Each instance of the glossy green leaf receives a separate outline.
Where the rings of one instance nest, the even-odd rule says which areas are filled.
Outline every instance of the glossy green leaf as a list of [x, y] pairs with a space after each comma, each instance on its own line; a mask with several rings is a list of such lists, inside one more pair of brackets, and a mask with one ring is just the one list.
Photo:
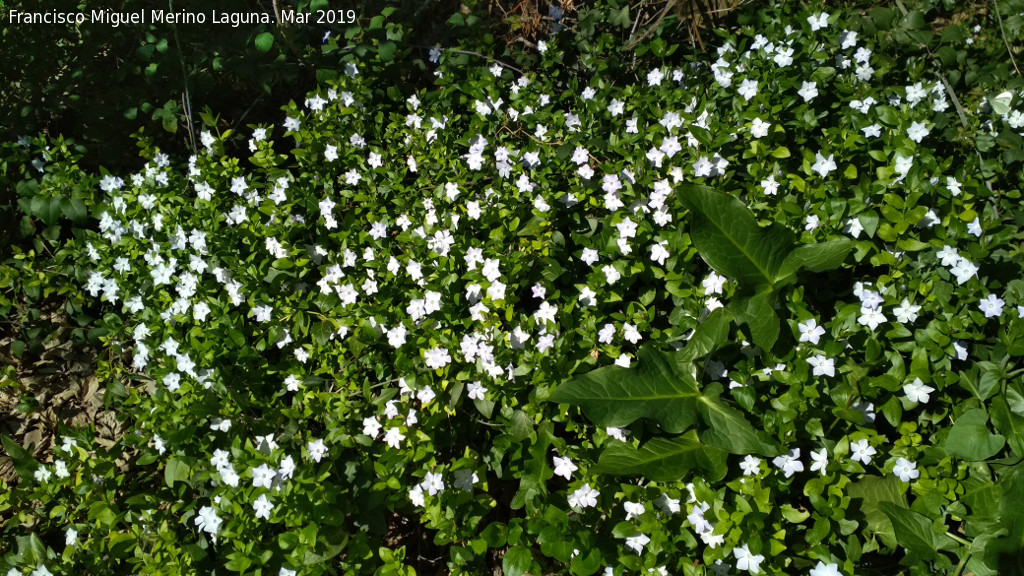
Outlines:
[[637, 449], [630, 444], [616, 441], [609, 445], [601, 455], [596, 466], [590, 470], [597, 474], [640, 476], [656, 481], [677, 481], [696, 469], [701, 470], [704, 477], [713, 481], [723, 478], [727, 470], [725, 452], [702, 443], [698, 437], [696, 431], [692, 430], [683, 435], [673, 438], [652, 438]]
[[988, 459], [997, 454], [1005, 444], [1005, 437], [1001, 435], [991, 434], [987, 427], [988, 417], [984, 410], [976, 408], [965, 412], [956, 419], [946, 439], [945, 446], [946, 451], [950, 456], [968, 461], [979, 461]]
[[637, 364], [629, 369], [613, 366], [600, 368], [561, 384], [551, 394], [549, 401], [579, 405], [590, 420], [602, 427], [624, 427], [643, 417], [659, 422], [667, 433], [680, 433], [693, 425], [697, 417], [697, 399], [700, 395], [695, 378], [690, 374], [676, 368], [669, 357], [649, 345], [639, 349]]
[[756, 430], [740, 411], [727, 405], [719, 396], [723, 387], [717, 383], [708, 388], [699, 400], [698, 410], [704, 425], [701, 430], [700, 437], [705, 444], [736, 455], [757, 454], [768, 457], [775, 457], [778, 453], [776, 446], [764, 431]]
[[733, 313], [738, 323], [747, 325], [754, 344], [758, 346], [763, 350], [770, 350], [777, 340], [780, 332], [780, 321], [773, 304], [775, 297], [771, 292], [763, 291], [749, 297], [736, 299], [728, 305], [729, 310]]
[[514, 546], [505, 553], [502, 563], [503, 573], [507, 576], [522, 576], [531, 570], [534, 561], [532, 554], [528, 548], [521, 546]]
[[864, 517], [867, 523], [866, 528], [868, 532], [877, 536], [885, 546], [893, 549], [896, 545], [895, 531], [889, 516], [884, 513], [881, 505], [887, 503], [903, 508], [907, 508], [907, 500], [905, 495], [906, 485], [894, 476], [881, 477], [877, 476], [866, 476], [860, 480], [852, 483], [848, 486], [848, 495], [857, 502], [852, 507], [857, 508]]
[[782, 226], [774, 225], [764, 229], [759, 226], [752, 212], [738, 199], [705, 186], [691, 184], [683, 187], [679, 196], [683, 203], [692, 213], [692, 224], [691, 237], [701, 257], [719, 274], [746, 284], [771, 286], [775, 281], [782, 263], [794, 244], [794, 236]]
[[936, 534], [932, 529], [932, 523], [930, 519], [922, 514], [895, 504], [891, 502], [881, 502], [880, 507], [892, 523], [896, 539], [900, 546], [917, 557], [928, 560], [936, 558], [940, 549], [955, 547], [955, 542], [944, 534]]

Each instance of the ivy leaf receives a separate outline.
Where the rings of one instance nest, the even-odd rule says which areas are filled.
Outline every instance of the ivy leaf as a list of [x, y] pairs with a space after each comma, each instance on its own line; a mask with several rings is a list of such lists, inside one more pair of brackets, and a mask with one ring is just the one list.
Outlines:
[[718, 397], [722, 390], [721, 385], [716, 384], [708, 388], [698, 404], [698, 411], [707, 428], [701, 431], [700, 437], [708, 445], [737, 455], [758, 454], [768, 457], [772, 457], [778, 454], [777, 448], [764, 431], [756, 431], [740, 411], [729, 406]]
[[945, 449], [950, 456], [962, 459], [966, 461], [981, 461], [990, 458], [999, 452], [1005, 444], [1005, 437], [1001, 435], [990, 434], [986, 425], [989, 418], [983, 409], [975, 408], [963, 413], [954, 423], [945, 441]]
[[641, 476], [654, 481], [677, 481], [695, 469], [703, 470], [705, 479], [716, 481], [724, 477], [727, 470], [725, 452], [702, 443], [693, 429], [685, 434], [674, 438], [654, 438], [648, 441], [637, 449], [630, 444], [616, 441], [609, 445], [601, 455], [597, 464], [591, 471], [598, 474]]
[[638, 365], [628, 369], [615, 366], [603, 367], [563, 383], [554, 390], [548, 400], [580, 406], [590, 420], [601, 427], [624, 427], [642, 417], [657, 421], [667, 433], [681, 433], [694, 424], [697, 417], [697, 400], [700, 395], [695, 378], [686, 371], [673, 369], [673, 364], [665, 354], [651, 347], [643, 347], [638, 351]]
[[680, 197], [684, 205], [693, 213], [691, 237], [700, 255], [716, 272], [744, 284], [772, 286], [776, 280], [780, 267], [795, 242], [793, 234], [787, 229], [777, 224], [764, 229], [759, 226], [752, 212], [740, 200], [702, 185], [688, 185], [683, 187]]

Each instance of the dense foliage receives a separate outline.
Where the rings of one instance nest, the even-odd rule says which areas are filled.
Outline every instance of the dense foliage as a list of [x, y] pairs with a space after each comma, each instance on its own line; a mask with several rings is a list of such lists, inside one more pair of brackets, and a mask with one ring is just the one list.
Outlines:
[[[342, 74], [283, 107], [278, 121], [230, 132], [205, 113], [196, 154], [179, 160], [141, 139], [138, 169], [115, 174], [80, 169], [77, 150], [63, 141], [28, 137], [5, 147], [7, 177], [18, 180], [23, 233], [40, 235], [5, 272], [11, 283], [63, 291], [69, 313], [96, 316], [91, 335], [103, 347], [98, 376], [132, 428], [112, 450], [98, 447], [89, 429], [61, 428], [58, 448], [41, 462], [7, 436], [2, 442], [21, 478], [4, 493], [0, 568], [12, 574], [154, 573], [339, 574], [484, 573], [529, 574], [993, 574], [1018, 569], [1024, 541], [1024, 367], [1024, 296], [1021, 198], [1024, 91], [1002, 37], [1020, 37], [1020, 3], [1004, 2], [1007, 18], [931, 26], [942, 6], [877, 7], [864, 14], [784, 5], [740, 15], [735, 31], [718, 30], [706, 53], [691, 53], [655, 34], [638, 44], [635, 61], [620, 52], [631, 25], [628, 6], [608, 5], [578, 13], [575, 25], [535, 46], [498, 54], [471, 14], [455, 13], [446, 25], [465, 44], [428, 48], [408, 45], [392, 9], [346, 34], [355, 49], [336, 49]], [[26, 275], [29, 251], [58, 253], [50, 269]], [[426, 69], [429, 82], [397, 83]], [[19, 307], [8, 289], [0, 306]]]

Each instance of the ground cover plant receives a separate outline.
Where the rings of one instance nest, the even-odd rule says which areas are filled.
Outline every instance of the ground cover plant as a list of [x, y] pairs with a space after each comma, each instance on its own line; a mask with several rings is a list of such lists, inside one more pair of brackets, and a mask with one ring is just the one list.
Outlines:
[[[18, 178], [25, 231], [40, 233], [35, 253], [60, 250], [59, 270], [87, 295], [68, 310], [98, 309], [99, 377], [129, 430], [118, 443], [100, 446], [92, 429], [60, 426], [58, 447], [41, 459], [5, 435], [2, 445], [18, 476], [0, 495], [2, 570], [9, 574], [414, 574], [997, 574], [1019, 570], [1024, 533], [1019, 501], [1024, 491], [1024, 297], [1021, 194], [1024, 88], [1002, 39], [1020, 34], [1020, 4], [1001, 3], [1018, 12], [930, 28], [933, 5], [880, 7], [864, 12], [785, 4], [745, 14], [692, 55], [656, 34], [638, 43], [635, 62], [621, 55], [629, 7], [608, 4], [577, 13], [575, 26], [502, 54], [476, 29], [473, 12], [453, 14], [448, 29], [467, 44], [408, 46], [391, 10], [327, 43], [344, 73], [283, 107], [279, 122], [228, 132], [207, 112], [195, 155], [176, 159], [140, 139], [138, 169], [128, 173], [84, 172], [67, 142], [27, 137], [4, 148]], [[970, 79], [971, 65], [996, 48], [1001, 81]], [[394, 83], [406, 67], [429, 79], [420, 85]]]

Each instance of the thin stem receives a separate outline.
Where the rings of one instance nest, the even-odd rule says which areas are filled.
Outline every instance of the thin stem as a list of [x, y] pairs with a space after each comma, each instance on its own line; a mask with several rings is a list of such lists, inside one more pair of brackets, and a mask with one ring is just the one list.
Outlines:
[[1021, 72], [1014, 58], [1013, 52], [1009, 44], [1003, 27], [1003, 23], [999, 9], [998, 0], [993, 0], [994, 5], [1000, 32], [1012, 64], [1018, 75], [1021, 76]]

